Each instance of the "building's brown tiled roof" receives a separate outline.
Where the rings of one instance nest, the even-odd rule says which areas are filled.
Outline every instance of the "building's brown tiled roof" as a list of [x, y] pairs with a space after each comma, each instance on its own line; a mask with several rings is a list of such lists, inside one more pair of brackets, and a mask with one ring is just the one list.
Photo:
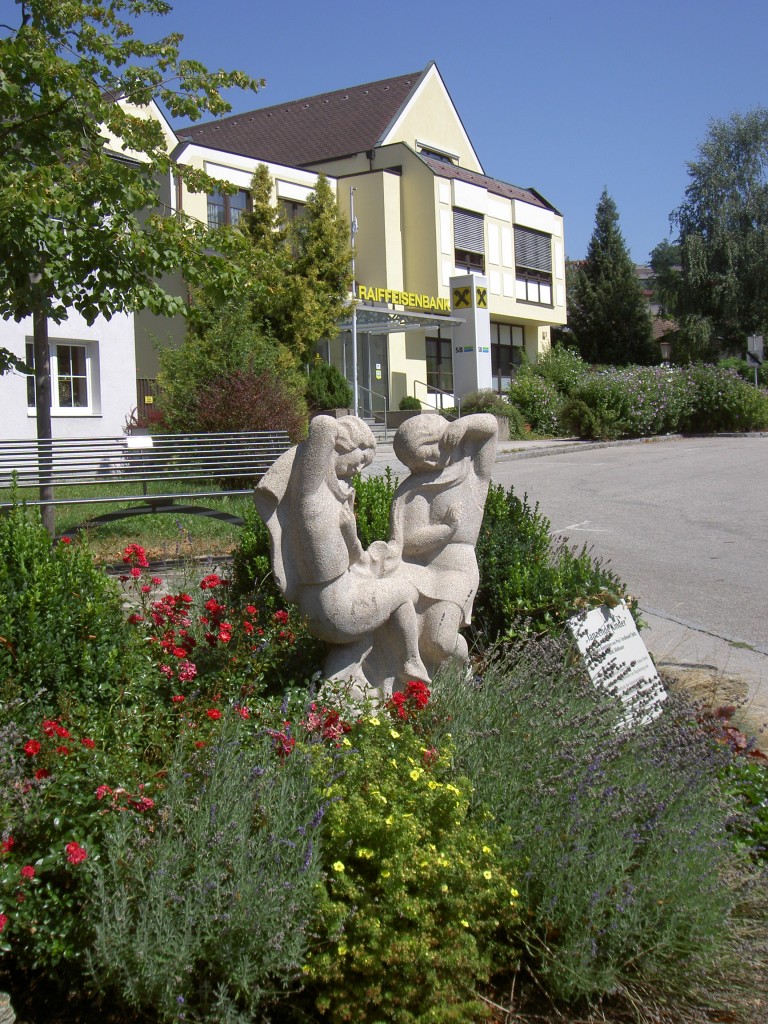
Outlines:
[[193, 125], [178, 132], [180, 136], [200, 145], [257, 159], [297, 167], [371, 150], [378, 144], [405, 104], [425, 72], [421, 71], [252, 111], [201, 125]]
[[438, 176], [462, 181], [477, 185], [488, 190], [489, 192], [512, 200], [517, 199], [548, 210], [555, 209], [535, 192], [531, 190], [521, 188], [449, 163], [422, 155], [422, 159], [433, 171]]

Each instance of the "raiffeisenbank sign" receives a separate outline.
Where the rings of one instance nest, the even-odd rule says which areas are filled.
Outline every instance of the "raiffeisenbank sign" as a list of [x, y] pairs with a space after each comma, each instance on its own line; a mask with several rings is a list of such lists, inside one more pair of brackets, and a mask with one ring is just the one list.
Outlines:
[[358, 298], [364, 301], [406, 306], [406, 307], [445, 312], [450, 312], [450, 305], [449, 300], [429, 295], [369, 286], [361, 284], [358, 287]]

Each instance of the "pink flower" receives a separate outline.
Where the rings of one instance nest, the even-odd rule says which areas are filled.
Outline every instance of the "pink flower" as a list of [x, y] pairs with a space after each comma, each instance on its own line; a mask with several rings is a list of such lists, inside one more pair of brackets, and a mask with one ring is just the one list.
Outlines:
[[112, 794], [113, 792], [112, 788], [105, 784], [103, 784], [96, 788], [95, 794], [96, 798], [100, 801], [106, 796]]
[[206, 713], [209, 718], [213, 720], [217, 720], [221, 718], [222, 714], [220, 710], [215, 708], [211, 708], [213, 709], [208, 709]]
[[152, 585], [157, 586], [161, 585], [163, 581], [160, 577], [155, 576], [151, 578], [151, 581]]
[[41, 748], [39, 741], [33, 739], [29, 739], [23, 748], [25, 752], [28, 756], [32, 757], [38, 754]]
[[216, 574], [209, 574], [202, 579], [200, 583], [200, 589], [204, 590], [208, 589], [212, 589], [221, 585], [222, 579]]
[[130, 571], [130, 576], [136, 579], [141, 577], [142, 573], [140, 568], [133, 566]]
[[194, 663], [187, 661], [180, 664], [178, 670], [178, 677], [180, 682], [188, 682], [194, 680], [197, 675], [197, 669]]
[[143, 796], [136, 800], [130, 801], [131, 805], [140, 812], [143, 812], [151, 809], [155, 806], [154, 802], [150, 797]]
[[185, 696], [180, 694], [178, 695], [174, 695], [171, 699], [173, 703], [179, 704], [185, 701]]
[[170, 680], [173, 676], [173, 670], [170, 666], [166, 665], [160, 665], [159, 668], [160, 673]]
[[275, 612], [273, 617], [275, 622], [281, 625], [287, 624], [289, 620], [289, 613], [284, 610], [280, 610]]
[[8, 922], [8, 918], [6, 914], [0, 913], [0, 933], [2, 933]]
[[56, 753], [60, 754], [60, 755], [64, 756], [68, 755], [71, 751], [66, 745], [62, 745], [57, 747], [56, 748]]
[[87, 852], [84, 847], [80, 846], [77, 842], [73, 841], [65, 845], [65, 850], [69, 863], [76, 865], [81, 863], [87, 859]]
[[128, 623], [132, 625], [136, 625], [143, 621], [144, 621], [144, 617], [137, 613], [132, 613], [128, 618]]
[[25, 865], [21, 868], [20, 872], [22, 879], [26, 880], [30, 880], [34, 878], [36, 873], [35, 868], [31, 865]]
[[90, 749], [95, 748], [95, 742], [92, 738], [86, 737], [82, 737], [80, 741], [82, 745]]
[[9, 835], [6, 839], [2, 840], [0, 847], [4, 853], [10, 852], [15, 844], [15, 840], [13, 836]]
[[250, 718], [250, 710], [246, 707], [237, 707], [237, 713], [242, 719], [246, 720]]
[[246, 605], [246, 611], [248, 614], [253, 616], [258, 614], [258, 610], [257, 610], [256, 606], [250, 605]]
[[144, 567], [148, 567], [148, 562], [144, 548], [137, 544], [132, 544], [124, 548], [123, 561], [126, 565], [135, 561], [137, 565]]

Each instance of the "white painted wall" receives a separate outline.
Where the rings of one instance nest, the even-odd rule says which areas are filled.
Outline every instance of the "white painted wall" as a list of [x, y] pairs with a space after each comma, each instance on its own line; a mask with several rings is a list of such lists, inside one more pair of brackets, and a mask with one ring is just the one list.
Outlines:
[[[49, 321], [50, 342], [86, 343], [92, 353], [89, 386], [91, 396], [91, 408], [86, 414], [76, 409], [52, 413], [52, 432], [54, 437], [93, 437], [122, 435], [127, 418], [136, 405], [136, 376], [134, 318], [132, 314], [115, 314], [110, 321], [100, 317], [90, 327], [79, 314], [72, 312], [67, 320], [59, 324]], [[27, 408], [26, 376], [13, 372], [0, 376], [0, 438], [11, 439], [36, 437], [36, 422], [34, 411]], [[18, 323], [12, 320], [0, 321], [0, 345], [24, 359], [26, 342], [32, 340], [32, 319], [28, 318]]]

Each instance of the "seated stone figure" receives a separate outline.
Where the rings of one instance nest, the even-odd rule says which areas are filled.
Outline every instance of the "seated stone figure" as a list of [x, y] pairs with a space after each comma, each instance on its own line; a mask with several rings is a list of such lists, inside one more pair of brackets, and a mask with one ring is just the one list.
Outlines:
[[279, 458], [257, 486], [254, 496], [256, 507], [270, 531], [273, 569], [278, 584], [287, 598], [296, 603], [313, 634], [333, 645], [325, 667], [328, 678], [352, 679], [361, 692], [382, 684], [364, 668], [376, 631], [386, 623], [392, 638], [388, 661], [392, 668], [390, 685], [415, 680], [430, 681], [419, 655], [415, 603], [419, 596], [415, 586], [391, 573], [386, 545], [376, 545], [373, 551], [365, 553], [357, 537], [353, 506], [355, 493], [349, 479], [372, 461], [376, 443], [368, 426], [356, 417], [333, 418], [319, 415], [311, 421], [308, 439]]
[[392, 507], [390, 543], [402, 560], [396, 575], [414, 585], [420, 594], [417, 604], [420, 654], [430, 674], [452, 656], [466, 662], [468, 656], [467, 643], [458, 630], [469, 623], [479, 577], [475, 548], [496, 453], [497, 423], [493, 415], [471, 415], [450, 423], [439, 415], [423, 414], [405, 421], [395, 436], [394, 447], [397, 458], [409, 468], [411, 474], [399, 485]]

